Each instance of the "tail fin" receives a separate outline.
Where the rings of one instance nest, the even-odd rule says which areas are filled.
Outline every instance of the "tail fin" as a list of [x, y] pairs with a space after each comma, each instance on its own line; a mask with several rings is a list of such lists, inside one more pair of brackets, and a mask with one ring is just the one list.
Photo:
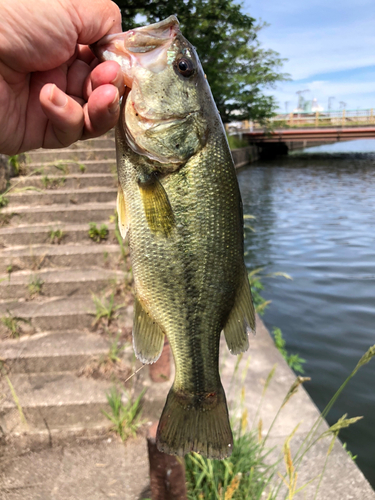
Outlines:
[[222, 459], [230, 456], [232, 452], [233, 442], [224, 390], [221, 386], [217, 392], [198, 394], [191, 394], [176, 390], [172, 386], [160, 419], [156, 437], [158, 450], [168, 454], [183, 456], [192, 451], [199, 453], [208, 458], [215, 459]]

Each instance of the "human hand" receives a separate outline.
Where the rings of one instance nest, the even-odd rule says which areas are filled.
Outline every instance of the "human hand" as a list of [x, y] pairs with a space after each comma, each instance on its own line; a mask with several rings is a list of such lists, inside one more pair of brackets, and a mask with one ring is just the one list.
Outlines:
[[109, 0], [13, 0], [0, 0], [0, 152], [10, 155], [37, 148], [59, 148], [67, 146], [78, 140], [102, 135], [116, 124], [119, 114], [119, 97], [124, 91], [123, 77], [118, 64], [110, 60], [100, 64], [87, 46], [107, 34], [121, 32], [121, 16], [118, 7]]

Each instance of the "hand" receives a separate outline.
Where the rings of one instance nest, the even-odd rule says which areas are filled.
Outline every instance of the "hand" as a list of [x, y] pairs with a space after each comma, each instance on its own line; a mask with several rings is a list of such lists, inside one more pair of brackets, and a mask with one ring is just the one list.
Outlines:
[[121, 16], [118, 7], [109, 0], [23, 0], [0, 0], [0, 152], [10, 155], [37, 148], [59, 148], [67, 146], [78, 140], [102, 135], [116, 124], [119, 114], [119, 97], [124, 91], [123, 77], [118, 64], [112, 61], [100, 63], [87, 46], [107, 34], [121, 32]]

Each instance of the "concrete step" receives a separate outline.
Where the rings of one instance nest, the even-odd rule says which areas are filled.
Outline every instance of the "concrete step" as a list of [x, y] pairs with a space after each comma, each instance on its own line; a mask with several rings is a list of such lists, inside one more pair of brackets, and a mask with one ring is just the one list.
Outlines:
[[81, 189], [68, 189], [64, 187], [62, 188], [37, 191], [10, 192], [7, 196], [9, 200], [9, 208], [11, 209], [13, 205], [18, 206], [26, 205], [27, 207], [34, 206], [61, 204], [69, 205], [70, 204], [78, 205], [95, 202], [98, 203], [104, 203], [116, 200], [117, 188], [111, 187], [89, 187]]
[[100, 173], [98, 174], [69, 174], [65, 176], [59, 175], [50, 175], [46, 176], [42, 175], [24, 176], [11, 179], [11, 185], [16, 187], [10, 194], [14, 194], [26, 187], [34, 187], [38, 189], [52, 189], [58, 185], [60, 190], [63, 186], [64, 189], [85, 189], [93, 187], [110, 188], [118, 187], [117, 176], [110, 174]]
[[28, 269], [35, 270], [59, 267], [86, 268], [92, 266], [96, 266], [100, 268], [109, 267], [117, 262], [121, 254], [119, 245], [103, 243], [95, 245], [81, 245], [77, 244], [65, 245], [32, 245], [28, 247], [10, 247], [0, 250], [0, 273], [7, 273], [11, 265], [13, 271]]
[[[76, 329], [93, 328], [95, 320], [95, 305], [92, 297], [88, 295], [83, 296], [42, 298], [38, 301], [4, 301], [0, 302], [0, 318], [7, 317], [11, 317], [18, 321], [21, 329], [28, 333], [35, 333], [45, 331], [72, 330]], [[127, 306], [118, 310], [119, 316], [118, 323], [125, 329], [131, 329], [133, 310], [131, 306]], [[4, 325], [0, 322], [0, 337], [4, 338], [10, 337], [10, 333]], [[22, 323], [21, 319], [28, 320], [27, 324]]]
[[[115, 140], [114, 136], [112, 137], [105, 136], [83, 141], [79, 141], [64, 149], [67, 150], [72, 150], [88, 148], [93, 149], [100, 149], [111, 148], [115, 147]], [[51, 151], [57, 151], [55, 150], [48, 150]]]
[[[107, 381], [99, 381], [84, 377], [79, 377], [70, 372], [55, 372], [51, 373], [25, 374], [10, 374], [10, 379], [27, 422], [27, 427], [38, 430], [46, 429], [46, 421], [49, 428], [65, 428], [81, 424], [87, 426], [104, 424], [105, 418], [100, 410], [109, 410], [106, 395], [112, 384]], [[0, 418], [1, 426], [5, 434], [26, 430], [21, 420], [20, 413], [13, 399], [12, 395], [3, 378], [0, 382], [1, 392], [4, 396], [0, 412]]]
[[[16, 394], [23, 414], [26, 420], [26, 425], [22, 420], [19, 409], [13, 399], [7, 380], [3, 377], [0, 381], [0, 389], [4, 397], [0, 411], [0, 425], [7, 444], [12, 444], [24, 449], [28, 446], [43, 448], [62, 441], [66, 443], [66, 437], [81, 436], [84, 430], [91, 438], [96, 434], [103, 435], [104, 430], [108, 431], [112, 427], [112, 423], [103, 415], [102, 410], [111, 413], [106, 396], [113, 386], [113, 382], [77, 376], [74, 372], [54, 372], [52, 373], [22, 374], [10, 374], [9, 378]], [[132, 385], [128, 384], [127, 390], [132, 389], [135, 398], [145, 387], [147, 391], [142, 400], [142, 417], [145, 422], [154, 421], [159, 418], [171, 383], [170, 381], [155, 384], [150, 381], [146, 367], [141, 375]], [[125, 404], [129, 397], [129, 392], [123, 392], [122, 401]], [[138, 362], [133, 368], [140, 367]]]
[[26, 153], [27, 163], [40, 162], [44, 163], [49, 162], [56, 162], [68, 160], [79, 162], [84, 162], [90, 160], [116, 160], [116, 154], [115, 147], [113, 144], [113, 147], [100, 149], [90, 149], [86, 148], [76, 149], [66, 149], [46, 150], [40, 149]]
[[63, 204], [59, 205], [37, 206], [28, 207], [22, 206], [8, 206], [2, 209], [2, 214], [9, 214], [12, 216], [11, 225], [31, 223], [31, 224], [48, 223], [53, 224], [57, 222], [74, 223], [80, 223], [106, 219], [109, 220], [110, 216], [114, 215], [116, 202], [115, 198], [112, 202], [98, 203], [94, 202], [77, 205], [70, 204], [70, 205]]
[[111, 282], [118, 283], [122, 282], [124, 278], [123, 272], [104, 269], [80, 268], [81, 269], [63, 268], [47, 269], [39, 271], [23, 271], [13, 272], [9, 275], [0, 276], [0, 300], [23, 299], [21, 298], [31, 299], [41, 296], [45, 297], [68, 296], [82, 295], [102, 292]]
[[87, 363], [95, 357], [105, 356], [108, 352], [109, 346], [109, 341], [97, 334], [76, 330], [66, 331], [48, 332], [44, 332], [30, 336], [23, 336], [17, 339], [5, 339], [0, 344], [0, 356], [10, 374], [22, 373], [26, 374], [35, 373], [73, 371], [82, 369]]
[[102, 160], [98, 161], [94, 160], [88, 160], [84, 162], [79, 162], [71, 160], [53, 160], [42, 163], [41, 161], [31, 162], [27, 163], [27, 168], [29, 175], [33, 172], [32, 178], [35, 175], [59, 175], [66, 176], [70, 174], [74, 175], [99, 174], [97, 173], [108, 174], [116, 174], [116, 159], [110, 159], [108, 160]]
[[[53, 242], [58, 243], [56, 239], [52, 240], [51, 231], [61, 230], [63, 234], [60, 244], [80, 243], [83, 244], [98, 245], [88, 236], [89, 222], [80, 224], [50, 223], [39, 225], [24, 225], [4, 227], [0, 228], [0, 246], [4, 247], [41, 244], [49, 244]], [[107, 227], [109, 232], [107, 240], [107, 243], [116, 243], [115, 228], [115, 223], [108, 223], [108, 220], [100, 220], [99, 222], [95, 221], [98, 228], [104, 223]]]

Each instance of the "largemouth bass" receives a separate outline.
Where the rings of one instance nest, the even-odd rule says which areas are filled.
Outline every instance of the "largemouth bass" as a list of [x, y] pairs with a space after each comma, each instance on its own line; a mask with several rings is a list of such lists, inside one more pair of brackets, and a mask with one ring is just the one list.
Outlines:
[[158, 449], [167, 453], [182, 455], [194, 450], [210, 458], [224, 458], [231, 454], [233, 442], [225, 395], [219, 375], [219, 339], [223, 330], [229, 350], [235, 355], [248, 349], [248, 327], [255, 329], [254, 311], [243, 255], [243, 220], [241, 198], [231, 155], [222, 124], [204, 73], [194, 48], [181, 34], [177, 18], [172, 16], [163, 21], [116, 35], [110, 35], [96, 43], [93, 49], [100, 60], [115, 60], [121, 65], [127, 90], [122, 105], [121, 115], [116, 131], [116, 141], [119, 188], [117, 203], [120, 230], [123, 237], [128, 236], [135, 284], [133, 343], [136, 355], [143, 363], [154, 363], [160, 356], [166, 334], [171, 347], [175, 363], [175, 379], [161, 416], [157, 433]]

